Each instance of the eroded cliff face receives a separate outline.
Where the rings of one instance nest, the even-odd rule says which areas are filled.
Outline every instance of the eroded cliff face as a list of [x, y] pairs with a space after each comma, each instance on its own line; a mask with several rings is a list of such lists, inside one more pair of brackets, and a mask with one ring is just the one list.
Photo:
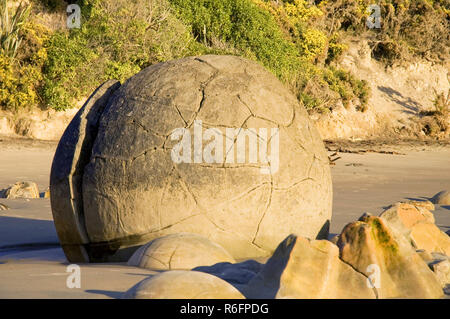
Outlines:
[[[421, 61], [404, 66], [396, 66], [387, 68], [382, 64], [371, 57], [368, 41], [355, 41], [350, 43], [349, 47], [338, 66], [351, 72], [358, 78], [367, 81], [371, 88], [371, 96], [368, 103], [368, 109], [364, 112], [356, 111], [359, 103], [356, 99], [346, 109], [339, 100], [330, 113], [311, 116], [315, 122], [321, 134], [324, 139], [363, 139], [385, 137], [426, 137], [430, 135], [434, 138], [448, 138], [450, 131], [443, 132], [436, 128], [432, 128], [432, 133], [427, 129], [427, 125], [433, 125], [434, 118], [426, 115], [426, 111], [434, 111], [433, 100], [435, 96], [435, 92], [447, 94], [450, 87], [448, 77], [449, 65], [440, 65], [425, 61]], [[449, 127], [449, 115], [444, 120]]]

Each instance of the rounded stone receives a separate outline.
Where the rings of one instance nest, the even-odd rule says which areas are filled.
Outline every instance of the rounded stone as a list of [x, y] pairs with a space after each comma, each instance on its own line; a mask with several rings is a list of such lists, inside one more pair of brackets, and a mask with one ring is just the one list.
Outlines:
[[177, 233], [168, 235], [154, 240], [138, 249], [132, 256], [128, 262], [128, 265], [155, 270], [189, 270], [201, 266], [210, 266], [221, 262], [236, 263], [233, 258], [224, 248], [202, 236], [188, 233]]
[[435, 195], [431, 200], [434, 204], [441, 205], [450, 205], [450, 192], [448, 191], [443, 190]]
[[26, 199], [35, 199], [40, 197], [40, 196], [37, 184], [33, 182], [29, 181], [24, 181], [26, 182], [18, 182], [11, 186], [1, 192], [0, 193], [4, 193], [2, 197], [9, 199], [25, 198]]
[[139, 246], [164, 235], [182, 232], [196, 233], [220, 244], [236, 259], [251, 258], [270, 255], [281, 240], [292, 232], [310, 238], [326, 238], [331, 217], [332, 189], [328, 157], [318, 132], [293, 94], [272, 74], [256, 63], [239, 57], [209, 55], [175, 60], [150, 66], [129, 79], [122, 85], [114, 81], [107, 82], [95, 91], [65, 131], [54, 157], [51, 178], [51, 202], [56, 228], [67, 258], [71, 261], [126, 261]]
[[168, 271], [151, 277], [140, 282], [125, 293], [123, 299], [246, 299], [235, 287], [223, 280], [215, 276], [206, 273], [194, 271]]

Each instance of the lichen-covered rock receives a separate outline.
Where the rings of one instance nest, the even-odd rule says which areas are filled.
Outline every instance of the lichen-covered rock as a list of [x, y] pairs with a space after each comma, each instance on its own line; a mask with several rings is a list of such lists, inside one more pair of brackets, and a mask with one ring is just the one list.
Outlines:
[[443, 293], [440, 285], [435, 276], [426, 263], [417, 253], [407, 238], [400, 234], [396, 234], [387, 226], [382, 218], [371, 216], [365, 216], [359, 221], [348, 224], [341, 233], [337, 244], [340, 251], [340, 258], [359, 272], [374, 279], [374, 284], [379, 298], [440, 298]]
[[[186, 58], [153, 65], [143, 70], [111, 92], [100, 88], [90, 99], [66, 130], [56, 153], [52, 168], [51, 198], [55, 224], [66, 254], [71, 261], [126, 261], [137, 247], [164, 235], [181, 232], [198, 233], [221, 245], [237, 259], [270, 255], [282, 239], [294, 232], [309, 238], [326, 238], [331, 216], [332, 190], [327, 154], [318, 132], [297, 100], [272, 74], [256, 63], [239, 57], [210, 55]], [[193, 146], [181, 152], [180, 144]], [[185, 137], [189, 142], [184, 144], [179, 140]]]
[[2, 191], [2, 196], [3, 198], [12, 199], [20, 198], [33, 199], [39, 198], [39, 190], [37, 184], [33, 182], [29, 181], [24, 181], [26, 182], [18, 182]]
[[168, 235], [154, 240], [138, 249], [128, 261], [128, 265], [155, 270], [188, 270], [200, 266], [208, 266], [223, 262], [235, 263], [235, 259], [221, 246], [200, 235], [187, 233], [177, 233]]
[[249, 283], [242, 291], [247, 298], [278, 298], [301, 299], [306, 298], [310, 299], [343, 298], [376, 298], [375, 292], [368, 284], [367, 278], [339, 259], [339, 250], [337, 246], [326, 240], [315, 240], [311, 241], [305, 238], [289, 235], [278, 247], [273, 255], [267, 262], [259, 273]]
[[433, 197], [431, 200], [434, 204], [443, 205], [450, 205], [450, 192], [448, 191], [443, 190], [435, 195]]
[[217, 277], [206, 273], [194, 271], [179, 271], [174, 270], [165, 272], [151, 277], [140, 282], [125, 293], [123, 297], [126, 299], [246, 299], [238, 290], [228, 283]]

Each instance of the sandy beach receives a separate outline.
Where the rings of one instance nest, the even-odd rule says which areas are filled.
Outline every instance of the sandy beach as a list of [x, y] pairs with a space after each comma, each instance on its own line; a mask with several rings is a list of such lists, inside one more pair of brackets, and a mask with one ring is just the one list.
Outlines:
[[[53, 223], [49, 199], [39, 199], [0, 199], [0, 203], [9, 206], [9, 210], [0, 211], [0, 298], [120, 298], [121, 294], [135, 284], [154, 272], [121, 264], [81, 264], [81, 288], [68, 289], [66, 283], [69, 273], [65, 271], [68, 264], [60, 247]], [[450, 147], [446, 146], [434, 147], [425, 146], [421, 147], [401, 147], [399, 154], [387, 154], [371, 152], [363, 153], [337, 153], [341, 158], [331, 167], [334, 196], [330, 236], [339, 233], [346, 224], [359, 218], [365, 211], [377, 215], [387, 206], [398, 201], [405, 201], [411, 199], [425, 199], [444, 189], [450, 189]], [[56, 146], [55, 142], [39, 142], [28, 140], [14, 140], [2, 139], [0, 143], [0, 190], [18, 181], [30, 180], [37, 183], [42, 193], [49, 185], [49, 177], [52, 159]], [[434, 213], [437, 224], [444, 233], [450, 230], [450, 206], [436, 206]]]

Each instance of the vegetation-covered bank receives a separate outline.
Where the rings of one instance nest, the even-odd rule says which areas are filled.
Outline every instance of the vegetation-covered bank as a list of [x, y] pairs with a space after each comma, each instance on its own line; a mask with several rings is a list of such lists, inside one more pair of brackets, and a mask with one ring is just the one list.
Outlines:
[[388, 65], [420, 58], [439, 62], [448, 58], [449, 42], [449, 2], [444, 0], [383, 0], [379, 2], [381, 10], [381, 28], [369, 29], [366, 25], [367, 16], [372, 13], [366, 10], [372, 2], [368, 0], [346, 1], [318, 1], [296, 0], [274, 1], [252, 0], [76, 0], [81, 9], [81, 28], [68, 29], [65, 25], [67, 2], [60, 0], [31, 0], [20, 6], [14, 1], [0, 0], [1, 31], [0, 74], [0, 108], [13, 111], [36, 107], [62, 110], [72, 107], [105, 80], [113, 78], [123, 81], [140, 70], [154, 63], [187, 56], [212, 53], [241, 55], [259, 62], [285, 82], [310, 111], [325, 112], [331, 109], [337, 100], [341, 100], [345, 106], [356, 99], [359, 110], [365, 111], [370, 94], [369, 85], [347, 71], [340, 69], [336, 63], [347, 47], [345, 38], [358, 36], [369, 39], [373, 57]]

